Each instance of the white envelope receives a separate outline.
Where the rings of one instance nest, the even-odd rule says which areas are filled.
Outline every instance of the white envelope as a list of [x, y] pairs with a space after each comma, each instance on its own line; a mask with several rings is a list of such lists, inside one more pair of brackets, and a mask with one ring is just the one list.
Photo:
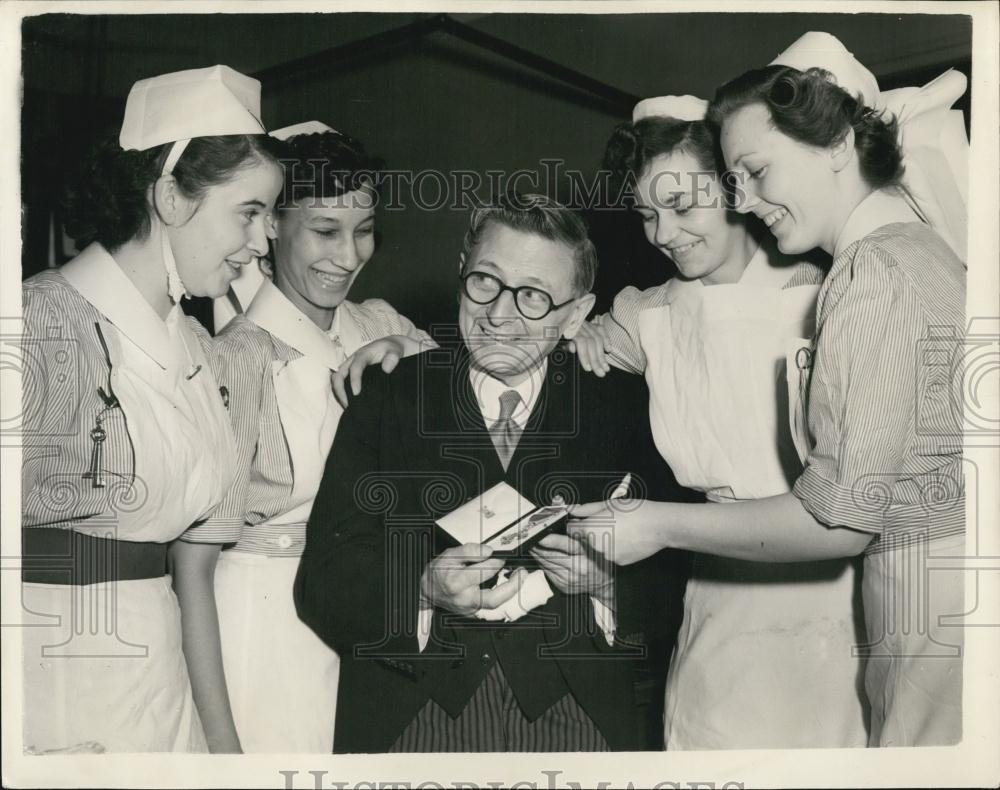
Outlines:
[[491, 536], [535, 509], [535, 505], [520, 494], [516, 489], [505, 483], [499, 483], [438, 520], [437, 524], [460, 543], [482, 543]]
[[460, 543], [475, 543], [489, 545], [497, 550], [512, 550], [541, 531], [566, 513], [567, 508], [559, 506], [538, 507], [508, 484], [499, 483], [435, 522]]

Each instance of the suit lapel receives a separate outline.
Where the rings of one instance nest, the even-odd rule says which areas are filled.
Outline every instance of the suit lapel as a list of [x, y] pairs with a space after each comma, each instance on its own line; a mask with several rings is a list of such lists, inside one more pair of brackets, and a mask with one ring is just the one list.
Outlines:
[[[503, 479], [504, 472], [486, 427], [470, 382], [468, 356], [463, 343], [459, 341], [454, 345], [424, 353], [418, 362], [411, 382], [405, 387], [395, 388], [396, 412], [407, 416], [399, 423], [404, 426], [418, 426], [416, 431], [405, 431], [402, 439], [405, 462], [409, 468], [433, 472], [444, 467], [458, 474], [465, 484], [468, 498], [477, 495]], [[452, 355], [450, 360], [442, 352]]]
[[[399, 413], [415, 412], [410, 419], [403, 419], [400, 424], [419, 426], [418, 430], [403, 437], [404, 455], [409, 468], [433, 472], [435, 464], [457, 471], [472, 497], [505, 479], [531, 499], [546, 492], [534, 490], [546, 473], [557, 466], [561, 448], [577, 429], [576, 357], [558, 350], [550, 355], [541, 391], [505, 473], [490, 436], [470, 380], [469, 369], [470, 357], [464, 343], [458, 339], [454, 344], [424, 354], [418, 363], [411, 384], [395, 390]], [[428, 453], [428, 441], [438, 448], [432, 455]]]

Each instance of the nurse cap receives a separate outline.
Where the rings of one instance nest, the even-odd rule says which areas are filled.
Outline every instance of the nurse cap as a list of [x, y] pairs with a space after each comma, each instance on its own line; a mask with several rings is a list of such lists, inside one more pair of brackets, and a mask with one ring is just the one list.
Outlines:
[[951, 69], [922, 87], [910, 87], [881, 92], [875, 76], [857, 60], [836, 37], [828, 33], [815, 31], [804, 34], [778, 56], [771, 64], [789, 66], [801, 71], [816, 67], [829, 71], [839, 86], [874, 110], [888, 113], [896, 118], [904, 169], [900, 186], [905, 200], [923, 221], [937, 231], [965, 263], [967, 254], [967, 224], [969, 144], [961, 111], [950, 108], [967, 90], [967, 79], [961, 72]]
[[270, 136], [280, 140], [285, 141], [295, 136], [300, 135], [333, 132], [337, 131], [320, 121], [312, 120], [284, 127], [270, 132]]
[[633, 111], [632, 121], [637, 122], [647, 117], [656, 116], [670, 117], [682, 121], [699, 121], [704, 120], [709, 102], [691, 95], [681, 96], [663, 96], [644, 99], [637, 104]]
[[145, 150], [169, 143], [175, 143], [164, 166], [163, 173], [169, 175], [189, 141], [195, 137], [249, 134], [263, 134], [265, 130], [260, 120], [260, 82], [222, 64], [211, 67], [174, 72], [139, 81], [134, 84], [128, 96], [119, 141], [123, 150]]
[[811, 68], [820, 68], [829, 72], [834, 78], [838, 86], [845, 90], [854, 98], [861, 97], [862, 104], [877, 109], [880, 97], [880, 90], [876, 79], [873, 74], [858, 61], [835, 36], [825, 32], [810, 31], [804, 34], [774, 59], [770, 65], [782, 65], [805, 71]]
[[[211, 67], [174, 72], [136, 82], [128, 95], [119, 140], [121, 149], [145, 151], [161, 145], [172, 144], [163, 165], [162, 175], [170, 175], [191, 139], [198, 137], [265, 133], [260, 118], [260, 82], [223, 65]], [[161, 237], [163, 263], [166, 270], [168, 291], [171, 299], [177, 304], [188, 293], [180, 277], [167, 235], [163, 233]]]

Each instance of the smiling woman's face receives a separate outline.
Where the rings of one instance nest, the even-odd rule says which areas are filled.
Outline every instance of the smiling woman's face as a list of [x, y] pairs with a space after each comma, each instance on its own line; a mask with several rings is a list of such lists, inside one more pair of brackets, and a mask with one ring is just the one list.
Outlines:
[[742, 249], [745, 232], [742, 222], [730, 215], [725, 206], [725, 199], [717, 174], [702, 166], [693, 154], [680, 150], [653, 158], [636, 183], [636, 210], [642, 218], [644, 231], [649, 242], [674, 262], [684, 279], [703, 279], [706, 283], [736, 281], [744, 268]]
[[364, 188], [336, 197], [314, 199], [280, 211], [275, 224], [276, 236], [274, 241], [275, 267], [274, 281], [279, 290], [316, 324], [325, 330], [330, 327], [335, 310], [344, 299], [357, 276], [374, 253], [375, 195], [371, 187]]
[[744, 212], [752, 212], [762, 219], [776, 239], [780, 250], [786, 254], [803, 253], [818, 247], [831, 251], [836, 231], [838, 186], [827, 149], [814, 147], [798, 142], [773, 127], [768, 109], [763, 103], [754, 103], [741, 108], [725, 119], [721, 133], [721, 145], [729, 169], [740, 181], [737, 209]]
[[277, 164], [268, 161], [257, 163], [240, 171], [237, 176], [222, 184], [209, 187], [199, 202], [193, 205], [190, 218], [166, 229], [176, 261], [178, 272], [188, 292], [195, 296], [217, 297], [226, 293], [231, 282], [239, 275], [240, 267], [265, 254], [267, 250], [265, 218], [272, 210], [281, 186], [282, 174]]

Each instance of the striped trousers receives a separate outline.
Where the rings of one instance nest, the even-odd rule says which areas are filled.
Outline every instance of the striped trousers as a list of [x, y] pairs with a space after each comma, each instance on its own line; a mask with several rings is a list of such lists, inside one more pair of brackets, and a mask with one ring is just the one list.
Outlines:
[[433, 700], [429, 700], [392, 746], [389, 752], [539, 752], [610, 751], [607, 742], [591, 719], [570, 694], [563, 697], [533, 722], [524, 716], [504, 675], [499, 663], [495, 663], [460, 715], [454, 719]]

